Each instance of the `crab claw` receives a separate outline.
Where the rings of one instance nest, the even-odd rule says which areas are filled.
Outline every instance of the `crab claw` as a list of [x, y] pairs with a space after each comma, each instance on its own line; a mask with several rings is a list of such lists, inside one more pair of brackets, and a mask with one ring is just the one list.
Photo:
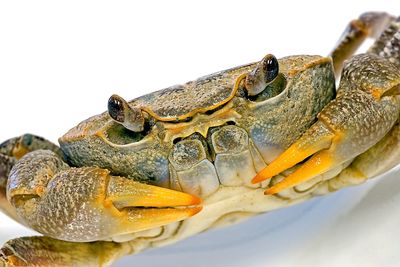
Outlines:
[[115, 176], [109, 176], [107, 195], [104, 200], [105, 206], [108, 203], [112, 204], [111, 213], [117, 212], [116, 216], [127, 216], [121, 221], [122, 225], [119, 231], [126, 227], [127, 232], [143, 230], [167, 224], [173, 222], [182, 220], [192, 216], [199, 212], [202, 208], [195, 206], [201, 204], [201, 199], [195, 196], [165, 188], [149, 185], [133, 181], [123, 177]]
[[[317, 152], [329, 148], [331, 145], [335, 135], [328, 130], [321, 122], [318, 122], [309, 129], [302, 137], [279, 156], [253, 178], [252, 183], [258, 183], [270, 178], [292, 167]], [[306, 171], [311, 175], [312, 173], [317, 171], [317, 168]], [[325, 166], [318, 164], [318, 168], [328, 167], [327, 161]], [[297, 177], [292, 175], [288, 178], [294, 179], [291, 177]], [[285, 184], [289, 181], [286, 178]], [[299, 180], [298, 176], [296, 180]]]
[[285, 189], [306, 181], [316, 176], [325, 172], [346, 160], [346, 159], [339, 156], [335, 148], [330, 149], [328, 148], [336, 146], [334, 144], [340, 142], [340, 134], [335, 136], [323, 123], [318, 122], [296, 142], [285, 151], [269, 165], [256, 175], [252, 182], [257, 183], [270, 178], [292, 167], [298, 163], [311, 156], [311, 158], [303, 164], [300, 168], [280, 182], [271, 187], [264, 192], [267, 194], [275, 194]]
[[[281, 181], [266, 190], [264, 194], [275, 194], [320, 175], [345, 162], [354, 158], [374, 145], [388, 133], [398, 119], [400, 106], [398, 95], [400, 86], [400, 73], [398, 69], [383, 59], [373, 55], [360, 55], [353, 58], [361, 61], [365, 64], [353, 71], [354, 62], [348, 62], [348, 68], [345, 72], [340, 87], [344, 89], [339, 92], [337, 98], [327, 105], [318, 116], [318, 121], [298, 140], [253, 178], [252, 183], [258, 183], [272, 177], [310, 157], [307, 161], [294, 172]], [[368, 77], [369, 81], [365, 81], [361, 75]], [[361, 80], [361, 84], [357, 84], [357, 80]]]
[[197, 205], [201, 202], [199, 198], [185, 193], [150, 185], [140, 183], [124, 177], [110, 175], [108, 170], [95, 167], [71, 168], [62, 161], [54, 152], [46, 150], [37, 150], [24, 156], [16, 163], [11, 171], [7, 186], [7, 196], [9, 201], [14, 207], [17, 213], [26, 224], [35, 230], [47, 236], [67, 241], [85, 242], [108, 239], [119, 235], [131, 233], [156, 227], [188, 218], [201, 210]]

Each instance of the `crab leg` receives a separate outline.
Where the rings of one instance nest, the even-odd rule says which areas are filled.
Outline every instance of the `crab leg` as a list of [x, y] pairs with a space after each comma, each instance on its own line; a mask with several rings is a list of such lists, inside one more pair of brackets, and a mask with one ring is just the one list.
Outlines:
[[143, 230], [163, 225], [190, 217], [200, 211], [200, 207], [191, 207], [200, 203], [200, 199], [187, 194], [159, 187], [144, 184], [122, 177], [110, 175], [109, 171], [95, 167], [71, 168], [60, 159], [54, 152], [47, 150], [37, 150], [22, 157], [14, 166], [10, 173], [7, 188], [7, 196], [9, 201], [14, 207], [17, 213], [27, 225], [44, 235], [63, 240], [84, 242], [108, 239], [114, 236]]
[[6, 187], [8, 175], [13, 165], [15, 164], [16, 160], [11, 157], [1, 154], [0, 155], [0, 210], [2, 211], [10, 217], [16, 219], [17, 217], [15, 211], [12, 206], [11, 206], [7, 200], [6, 195]]
[[330, 55], [333, 59], [334, 66], [336, 77], [338, 77], [342, 69], [343, 62], [352, 55], [356, 52], [356, 51], [367, 38], [371, 37], [375, 39], [379, 37], [382, 32], [394, 19], [394, 17], [384, 12], [368, 12], [363, 14], [357, 19], [351, 21], [346, 28], [336, 46]]
[[390, 23], [390, 24], [381, 35], [369, 50], [369, 52], [380, 56], [386, 58], [391, 62], [395, 64], [400, 65], [400, 16], [398, 18]]
[[108, 266], [117, 259], [132, 252], [128, 243], [120, 243], [99, 241], [95, 242], [85, 243], [67, 242], [43, 236], [38, 236], [34, 237], [23, 237], [8, 241], [0, 250], [0, 266], [24, 266], [47, 266], [51, 267], [58, 266], [91, 266], [95, 267], [102, 266]]
[[265, 194], [274, 194], [315, 177], [357, 156], [372, 147], [388, 133], [398, 119], [400, 107], [400, 102], [398, 96], [400, 88], [400, 71], [398, 67], [385, 59], [371, 54], [356, 55], [346, 63], [337, 98], [327, 105], [318, 116], [318, 120], [303, 136], [263, 170], [256, 175], [252, 182], [257, 183], [274, 176], [311, 156], [300, 168], [280, 182], [267, 189]]

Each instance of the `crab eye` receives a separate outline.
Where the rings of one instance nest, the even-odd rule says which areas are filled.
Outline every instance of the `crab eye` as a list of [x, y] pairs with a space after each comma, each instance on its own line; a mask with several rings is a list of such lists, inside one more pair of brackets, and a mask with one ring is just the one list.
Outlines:
[[117, 122], [121, 124], [126, 128], [134, 132], [139, 132], [143, 131], [145, 121], [142, 113], [140, 109], [131, 108], [127, 102], [121, 97], [117, 95], [112, 95], [108, 101], [108, 112], [111, 118]]
[[278, 76], [279, 72], [279, 64], [277, 58], [271, 54], [267, 54], [257, 65], [256, 68], [247, 75], [245, 83], [245, 86], [249, 95], [252, 96], [256, 95], [263, 91], [269, 83], [270, 83]]
[[263, 59], [262, 64], [265, 76], [264, 77], [265, 82], [268, 83], [275, 79], [277, 76], [279, 72], [279, 64], [275, 56], [274, 56], [270, 54]]
[[108, 111], [111, 118], [118, 122], [123, 123], [125, 119], [125, 114], [124, 110], [126, 109], [125, 105], [125, 101], [123, 101], [123, 99], [116, 95], [112, 95], [109, 99], [108, 104]]

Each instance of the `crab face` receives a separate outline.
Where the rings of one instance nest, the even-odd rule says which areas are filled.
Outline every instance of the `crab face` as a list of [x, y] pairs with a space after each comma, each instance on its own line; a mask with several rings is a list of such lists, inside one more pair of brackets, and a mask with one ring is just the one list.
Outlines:
[[[171, 180], [171, 168], [178, 170], [188, 170], [203, 160], [212, 165], [218, 155], [239, 151], [244, 147], [252, 146], [258, 151], [265, 162], [270, 162], [296, 139], [314, 122], [319, 111], [334, 97], [335, 83], [331, 59], [318, 56], [296, 56], [286, 57], [274, 62], [270, 55], [259, 62], [215, 73], [181, 85], [175, 86], [149, 94], [128, 102], [117, 96], [111, 96], [109, 103], [109, 111], [85, 120], [62, 137], [59, 141], [67, 161], [73, 166], [97, 166], [109, 169], [113, 173], [165, 187], [183, 189]], [[220, 131], [229, 125], [234, 131]]]

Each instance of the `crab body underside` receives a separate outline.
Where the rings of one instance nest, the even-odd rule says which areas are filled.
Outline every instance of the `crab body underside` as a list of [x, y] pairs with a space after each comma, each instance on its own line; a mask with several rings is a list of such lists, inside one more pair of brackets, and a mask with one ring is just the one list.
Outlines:
[[[391, 169], [400, 162], [399, 136], [400, 82], [400, 20], [385, 13], [369, 12], [351, 22], [330, 57], [312, 56], [291, 56], [279, 59], [269, 54], [258, 62], [208, 75], [182, 85], [175, 86], [149, 94], [129, 102], [114, 94], [108, 102], [108, 111], [84, 121], [60, 138], [60, 148], [42, 138], [28, 134], [7, 141], [0, 145], [0, 208], [12, 217], [45, 236], [21, 238], [8, 241], [0, 251], [0, 263], [7, 266], [108, 265], [121, 256], [148, 248], [169, 244], [216, 226], [224, 226], [261, 213], [290, 205], [352, 185], [361, 183]], [[368, 36], [376, 40], [367, 53], [351, 56]], [[340, 79], [339, 88], [335, 90], [335, 76]]]

